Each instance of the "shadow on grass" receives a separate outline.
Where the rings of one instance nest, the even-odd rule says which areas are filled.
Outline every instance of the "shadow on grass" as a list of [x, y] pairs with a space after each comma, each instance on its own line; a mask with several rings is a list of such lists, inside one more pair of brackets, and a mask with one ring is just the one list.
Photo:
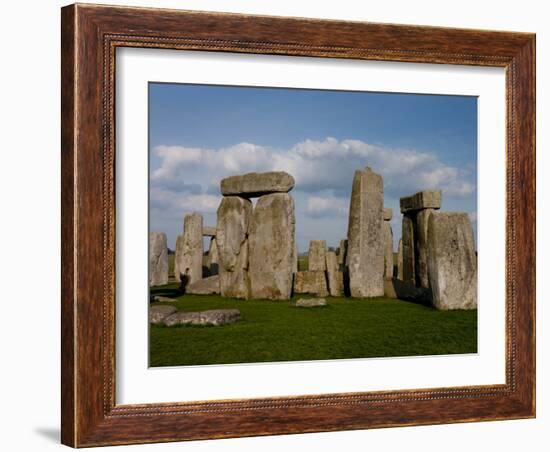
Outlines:
[[151, 287], [149, 291], [149, 296], [150, 302], [153, 302], [155, 296], [162, 296], [171, 298], [175, 298], [183, 295], [182, 291], [177, 287], [172, 284], [168, 286], [161, 286]]

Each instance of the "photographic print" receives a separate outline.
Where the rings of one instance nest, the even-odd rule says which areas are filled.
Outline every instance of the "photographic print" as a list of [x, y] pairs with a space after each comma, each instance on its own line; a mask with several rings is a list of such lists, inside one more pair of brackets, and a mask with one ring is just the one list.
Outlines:
[[150, 82], [149, 89], [149, 363], [151, 367], [466, 354], [477, 353], [477, 97], [461, 96], [165, 83]]

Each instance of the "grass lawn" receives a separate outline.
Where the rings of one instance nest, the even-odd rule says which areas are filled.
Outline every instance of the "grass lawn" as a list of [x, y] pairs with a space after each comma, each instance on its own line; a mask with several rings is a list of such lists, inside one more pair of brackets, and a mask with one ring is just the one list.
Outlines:
[[[241, 312], [242, 319], [235, 324], [218, 327], [180, 326], [171, 328], [151, 325], [150, 336], [150, 366], [174, 366], [194, 364], [216, 364], [329, 359], [473, 353], [477, 352], [477, 311], [439, 311], [430, 307], [398, 300], [384, 298], [366, 299], [337, 298], [327, 297], [328, 306], [315, 308], [298, 308], [292, 305], [296, 301], [239, 300], [210, 295], [183, 295], [174, 303], [154, 303], [172, 305], [181, 311], [193, 311], [224, 308], [238, 308]], [[151, 295], [173, 295], [177, 293], [176, 283], [151, 289]]]
[[[242, 319], [234, 324], [218, 327], [206, 327], [188, 326], [169, 327], [150, 325], [150, 366], [165, 366], [217, 364], [378, 357], [473, 353], [477, 352], [477, 311], [439, 311], [429, 307], [404, 301], [382, 298], [368, 299], [335, 298], [327, 297], [328, 306], [313, 308], [298, 308], [293, 305], [296, 298], [290, 301], [242, 300], [222, 298], [218, 296], [183, 295], [176, 302], [159, 304], [169, 304], [182, 311], [192, 311], [222, 308], [238, 308], [241, 312]], [[151, 289], [151, 295], [172, 295], [176, 293], [176, 283]]]

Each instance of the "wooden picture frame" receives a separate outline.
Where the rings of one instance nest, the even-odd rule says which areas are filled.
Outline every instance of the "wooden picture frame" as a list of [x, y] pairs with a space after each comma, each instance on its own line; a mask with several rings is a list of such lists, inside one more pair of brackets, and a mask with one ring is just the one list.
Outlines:
[[[533, 34], [229, 14], [75, 4], [62, 9], [62, 389], [62, 443], [75, 447], [359, 429], [382, 427], [525, 418], [535, 417], [535, 38]], [[499, 385], [335, 394], [292, 397], [135, 405], [115, 405], [115, 146], [114, 121], [115, 51], [118, 46], [393, 61], [503, 67], [506, 71], [506, 384]]]

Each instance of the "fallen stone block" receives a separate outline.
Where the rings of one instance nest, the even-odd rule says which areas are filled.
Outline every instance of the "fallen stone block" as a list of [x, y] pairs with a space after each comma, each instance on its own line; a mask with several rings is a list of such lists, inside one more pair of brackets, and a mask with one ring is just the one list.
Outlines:
[[156, 302], [173, 302], [180, 301], [177, 299], [164, 296], [158, 296], [158, 295], [153, 297], [153, 301]]
[[215, 309], [217, 310], [212, 310], [193, 312], [177, 312], [165, 318], [164, 319], [164, 324], [169, 327], [179, 325], [191, 325], [214, 326], [221, 326], [237, 322], [241, 317], [240, 311], [237, 309]]
[[149, 322], [153, 324], [159, 324], [163, 323], [164, 319], [173, 314], [178, 310], [173, 306], [160, 305], [162, 306], [149, 306]]
[[298, 299], [296, 303], [297, 308], [298, 307], [312, 307], [324, 306], [328, 305], [326, 299], [322, 298], [310, 298], [308, 299]]

